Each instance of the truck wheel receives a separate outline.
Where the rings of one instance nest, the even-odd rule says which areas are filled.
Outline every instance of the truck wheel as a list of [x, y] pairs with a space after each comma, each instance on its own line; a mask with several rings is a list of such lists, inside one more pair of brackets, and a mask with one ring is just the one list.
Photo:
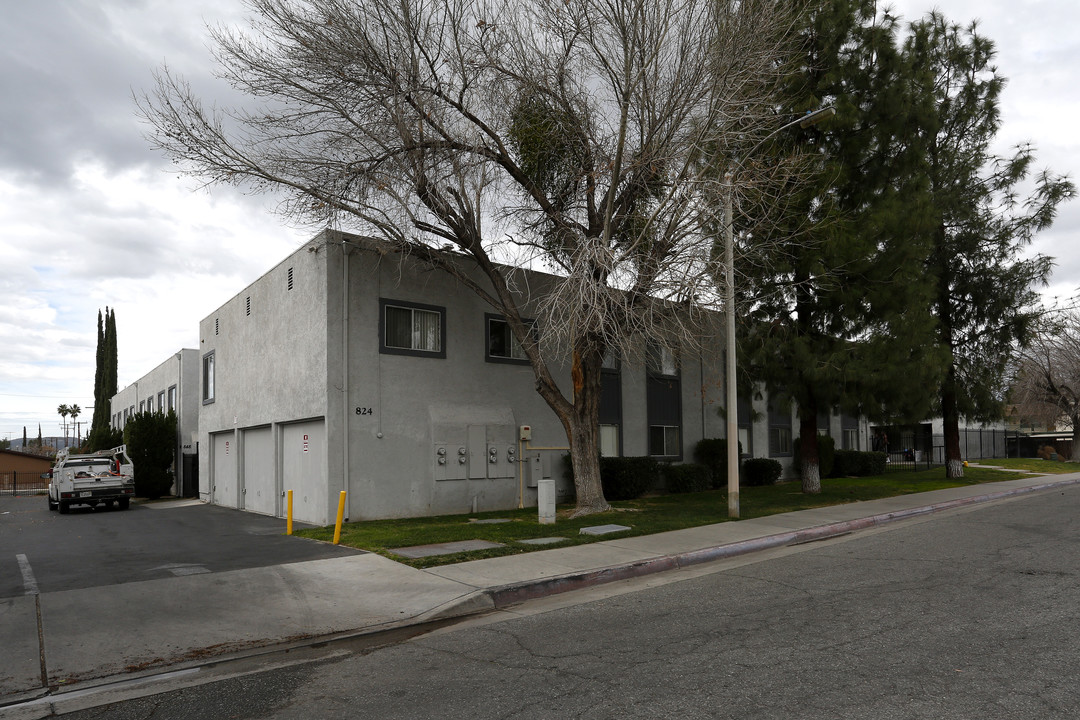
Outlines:
[[120, 510], [124, 510], [129, 509], [130, 503], [130, 499], [125, 497], [126, 498], [121, 498], [117, 500], [117, 505]]
[[48, 510], [53, 511], [57, 510], [57, 503], [53, 501], [51, 497], [49, 497], [48, 500]]
[[59, 513], [63, 514], [67, 514], [69, 511], [69, 504], [63, 501], [59, 501], [58, 506]]

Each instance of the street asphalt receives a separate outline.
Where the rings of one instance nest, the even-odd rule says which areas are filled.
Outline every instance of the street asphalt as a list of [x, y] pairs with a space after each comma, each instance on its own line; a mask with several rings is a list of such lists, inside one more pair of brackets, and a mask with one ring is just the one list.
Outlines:
[[391, 636], [403, 629], [486, 612], [526, 600], [631, 577], [678, 569], [761, 550], [813, 541], [918, 516], [1080, 483], [1080, 474], [1032, 477], [796, 512], [656, 534], [417, 570], [374, 554], [361, 554], [90, 587], [41, 592], [29, 583], [24, 594], [0, 600], [0, 718], [40, 718], [88, 706], [85, 697], [107, 686], [188, 670], [208, 663], [311, 645], [338, 638]]

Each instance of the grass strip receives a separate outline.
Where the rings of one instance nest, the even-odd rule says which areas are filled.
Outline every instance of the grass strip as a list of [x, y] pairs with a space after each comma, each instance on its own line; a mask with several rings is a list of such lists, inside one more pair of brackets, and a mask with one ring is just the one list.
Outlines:
[[[613, 511], [580, 518], [569, 518], [573, 506], [560, 507], [556, 525], [539, 525], [535, 508], [460, 515], [354, 522], [342, 526], [341, 544], [373, 552], [414, 567], [421, 568], [595, 542], [618, 537], [646, 535], [727, 521], [727, 491], [714, 490], [697, 493], [659, 495], [612, 503]], [[1012, 479], [1024, 476], [1012, 471], [969, 467], [961, 480], [944, 479], [942, 468], [861, 478], [832, 478], [823, 480], [821, 494], [805, 495], [798, 481], [760, 487], [742, 487], [739, 494], [742, 518], [753, 518], [800, 510]], [[392, 554], [391, 548], [475, 539], [501, 543], [504, 547], [411, 559]], [[592, 536], [580, 535], [580, 528], [611, 523], [632, 527], [618, 535]], [[296, 535], [332, 542], [334, 526], [297, 530]], [[520, 540], [543, 537], [564, 537], [564, 541], [556, 545], [536, 546], [520, 544]], [[510, 522], [478, 525], [477, 520], [504, 518]], [[1055, 466], [1078, 468], [1075, 464], [1033, 460]]]

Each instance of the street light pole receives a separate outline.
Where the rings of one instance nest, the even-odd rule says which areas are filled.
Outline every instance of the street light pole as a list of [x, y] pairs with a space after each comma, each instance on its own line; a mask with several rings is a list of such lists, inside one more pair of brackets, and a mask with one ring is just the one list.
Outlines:
[[[738, 169], [742, 162], [736, 162], [733, 168], [727, 173], [723, 204], [725, 219], [724, 239], [725, 243], [725, 291], [724, 296], [726, 308], [726, 374], [725, 378], [726, 392], [726, 444], [728, 488], [728, 516], [732, 519], [740, 518], [738, 432], [736, 374], [735, 312], [734, 295], [734, 238], [733, 213], [734, 171]], [[776, 129], [764, 138], [744, 157], [748, 157], [762, 144], [777, 133], [797, 125], [805, 129], [835, 114], [835, 108], [830, 106], [809, 113]]]

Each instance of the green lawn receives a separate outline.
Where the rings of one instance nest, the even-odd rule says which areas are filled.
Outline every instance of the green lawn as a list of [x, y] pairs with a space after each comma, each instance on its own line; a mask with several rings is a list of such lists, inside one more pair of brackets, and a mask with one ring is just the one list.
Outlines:
[[[632, 527], [619, 537], [651, 534], [727, 521], [726, 491], [716, 490], [699, 493], [656, 496], [614, 503], [615, 511], [570, 520], [571, 506], [560, 507], [558, 522], [553, 525], [539, 525], [535, 509], [409, 519], [346, 523], [342, 529], [341, 544], [374, 552], [415, 567], [426, 567], [593, 542], [612, 538], [579, 535], [580, 527], [613, 523]], [[791, 511], [1016, 478], [1018, 473], [969, 467], [961, 481], [945, 480], [943, 468], [932, 470], [902, 473], [891, 472], [883, 477], [824, 479], [820, 495], [804, 495], [797, 481], [764, 487], [743, 487], [739, 495], [742, 518], [759, 517]], [[474, 539], [481, 539], [506, 544], [501, 548], [410, 560], [390, 553], [390, 548]], [[297, 535], [332, 542], [334, 527], [329, 526], [298, 531]], [[524, 539], [557, 536], [566, 538], [561, 544], [544, 546], [523, 545], [517, 542]], [[511, 522], [497, 524], [477, 524], [475, 520], [505, 518]]]
[[1035, 473], [1060, 474], [1076, 472], [1080, 472], [1080, 463], [1044, 460], [1039, 458], [1011, 458], [1009, 459], [991, 459], [972, 461], [980, 465], [989, 466], [997, 466], [1006, 468], [1026, 470]]

